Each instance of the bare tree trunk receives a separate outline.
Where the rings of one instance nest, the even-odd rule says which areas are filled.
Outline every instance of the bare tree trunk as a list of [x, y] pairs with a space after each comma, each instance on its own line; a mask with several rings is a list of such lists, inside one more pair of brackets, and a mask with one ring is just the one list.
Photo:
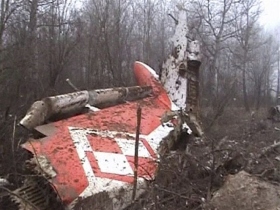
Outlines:
[[277, 67], [278, 65], [277, 74], [277, 87], [276, 102], [278, 106], [279, 100], [278, 102], [278, 98], [280, 94], [280, 48], [278, 48], [277, 57]]
[[259, 80], [257, 85], [256, 92], [256, 110], [260, 110], [259, 109], [261, 105], [261, 99], [262, 93], [261, 95], [261, 90], [262, 84], [261, 86], [261, 81]]
[[54, 13], [55, 7], [55, 2], [52, 2], [51, 7], [51, 22], [49, 28], [48, 26], [49, 32], [49, 69], [49, 89], [53, 90], [55, 85], [56, 76], [55, 75], [55, 55], [56, 57], [55, 48], [55, 12]]
[[245, 110], [249, 112], [250, 110], [248, 99], [247, 91], [246, 76], [246, 64], [245, 64], [243, 69], [242, 71], [242, 75], [243, 91], [243, 99]]
[[[5, 21], [6, 15], [5, 0], [1, 0], [1, 10], [0, 25], [0, 51], [2, 48], [3, 39], [3, 35], [5, 28]], [[7, 5], [9, 5], [9, 0], [7, 1]]]
[[37, 98], [38, 96], [38, 78], [39, 80], [37, 65], [37, 58], [36, 51], [37, 45], [36, 38], [37, 20], [38, 0], [32, 0], [30, 3], [30, 16], [28, 28], [29, 30], [27, 46], [28, 52], [28, 71], [29, 77], [28, 77], [30, 81], [27, 81], [28, 86], [27, 90], [30, 94], [33, 100]]

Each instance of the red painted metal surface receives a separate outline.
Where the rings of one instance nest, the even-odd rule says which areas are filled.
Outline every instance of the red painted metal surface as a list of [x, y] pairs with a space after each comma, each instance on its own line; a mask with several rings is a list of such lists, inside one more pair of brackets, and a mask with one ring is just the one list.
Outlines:
[[[77, 147], [79, 139], [75, 139], [71, 133], [81, 133], [81, 139], [85, 137], [89, 143], [88, 148], [83, 149], [96, 178], [97, 177], [131, 183], [133, 182], [133, 176], [110, 171], [110, 166], [106, 166], [106, 159], [101, 166], [102, 157], [108, 153], [111, 158], [125, 158], [133, 172], [134, 164], [134, 158], [129, 149], [134, 145], [134, 139], [130, 134], [134, 134], [136, 129], [136, 112], [138, 103], [142, 108], [142, 114], [140, 134], [144, 136], [148, 135], [161, 125], [160, 119], [165, 112], [171, 109], [171, 103], [169, 98], [165, 91], [148, 67], [137, 61], [134, 66], [134, 71], [138, 85], [151, 85], [153, 88], [153, 96], [134, 102], [130, 102], [101, 110], [97, 112], [92, 112], [80, 115], [56, 122], [45, 126], [53, 126], [51, 134], [44, 138], [39, 140], [30, 140], [22, 146], [31, 152], [36, 156], [43, 156], [47, 158], [57, 175], [50, 180], [65, 204], [69, 204], [78, 197], [89, 185], [88, 176], [85, 172], [85, 166], [83, 166], [83, 160], [80, 155]], [[140, 142], [143, 149], [143, 155], [139, 157], [140, 168], [138, 173], [140, 177], [148, 178], [154, 175], [156, 168], [155, 157], [156, 159], [156, 152], [145, 138], [141, 137]], [[114, 167], [119, 168], [117, 159]]]

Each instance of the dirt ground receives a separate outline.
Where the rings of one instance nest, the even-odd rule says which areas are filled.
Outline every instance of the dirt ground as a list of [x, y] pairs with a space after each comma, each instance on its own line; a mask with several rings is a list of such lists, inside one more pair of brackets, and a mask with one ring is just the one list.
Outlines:
[[208, 204], [214, 192], [222, 187], [228, 174], [235, 174], [242, 170], [254, 175], [273, 184], [278, 184], [280, 181], [280, 150], [278, 147], [272, 148], [270, 146], [280, 141], [280, 123], [267, 120], [267, 110], [261, 110], [253, 115], [246, 113], [240, 109], [227, 109], [222, 117], [208, 130], [207, 127], [211, 120], [211, 116], [202, 116], [203, 125], [206, 129], [205, 135], [202, 139], [195, 138], [187, 140], [187, 152], [181, 151], [172, 152], [167, 156], [162, 159], [158, 174], [154, 182], [150, 182], [150, 190], [126, 210], [146, 209], [147, 210], [168, 210], [172, 209], [183, 210], [209, 210], [215, 208]]
[[[125, 210], [137, 210], [141, 209], [152, 210], [183, 209], [187, 210], [214, 209], [208, 203], [211, 199], [213, 193], [219, 189], [223, 184], [228, 174], [235, 174], [242, 170], [254, 175], [273, 184], [280, 184], [280, 150], [278, 147], [270, 148], [270, 146], [280, 141], [280, 123], [267, 120], [267, 110], [258, 111], [253, 115], [246, 113], [240, 109], [227, 109], [211, 128], [208, 129], [212, 116], [203, 114], [202, 118], [203, 126], [206, 130], [204, 138], [182, 138], [182, 141], [186, 143], [185, 147], [181, 145], [179, 149], [172, 151], [167, 155], [162, 158], [156, 179], [150, 182], [148, 191], [143, 196]], [[24, 178], [29, 172], [24, 170], [24, 161], [29, 156], [18, 145], [29, 137], [27, 132], [19, 128], [14, 132], [13, 126], [9, 126], [6, 132], [11, 132], [10, 136], [4, 139], [2, 134], [2, 140], [0, 144], [0, 177], [9, 179], [7, 180], [12, 183], [10, 190], [14, 189], [21, 185]], [[7, 200], [7, 191], [0, 188], [0, 209], [7, 209], [11, 210], [16, 209], [15, 205]], [[13, 125], [14, 120], [12, 117], [9, 124]]]

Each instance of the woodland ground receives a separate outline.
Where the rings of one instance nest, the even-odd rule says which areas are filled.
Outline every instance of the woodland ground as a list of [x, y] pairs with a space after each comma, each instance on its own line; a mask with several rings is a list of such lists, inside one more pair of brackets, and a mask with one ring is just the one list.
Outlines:
[[[264, 149], [273, 144], [280, 141], [280, 123], [267, 120], [267, 113], [265, 109], [257, 112], [254, 117], [240, 109], [235, 108], [229, 109], [229, 107], [210, 129], [206, 129], [205, 135], [202, 139], [194, 138], [187, 139], [187, 150], [183, 149], [170, 152], [169, 154], [162, 158], [156, 179], [149, 184], [149, 190], [137, 201], [127, 208], [127, 210], [134, 210], [145, 209], [154, 210], [187, 209], [191, 210], [198, 209], [211, 209], [211, 206], [207, 205], [207, 201], [211, 199], [211, 194], [222, 186], [228, 174], [234, 174], [241, 170], [244, 170], [261, 178], [275, 184], [280, 183], [280, 151], [274, 150], [264, 153]], [[11, 190], [16, 188], [21, 185], [24, 178], [29, 173], [24, 170], [24, 162], [29, 155], [18, 146], [28, 138], [28, 133], [23, 129], [14, 125], [15, 117], [10, 117], [8, 121], [2, 122], [0, 137], [0, 177], [6, 178], [12, 183]], [[0, 188], [0, 209], [16, 209], [14, 205], [6, 199], [7, 192]], [[203, 115], [202, 118], [204, 129], [208, 126], [212, 117]]]
[[[280, 184], [280, 151], [275, 150], [271, 150], [264, 152], [266, 148], [275, 143], [280, 141], [280, 122], [274, 123], [267, 119], [267, 110], [264, 109], [256, 113], [254, 117], [240, 109], [233, 108], [227, 110], [205, 134], [202, 139], [189, 139], [187, 143], [187, 153], [183, 151], [172, 152], [162, 160], [159, 172], [154, 182], [150, 184], [150, 190], [144, 196], [126, 210], [147, 209], [152, 210], [168, 210], [172, 209], [181, 210], [185, 210], [214, 209], [206, 203], [211, 199], [211, 195], [222, 186], [228, 174], [235, 174], [242, 170], [244, 170], [274, 184]], [[210, 121], [211, 116], [202, 116], [203, 126], [206, 128]]]

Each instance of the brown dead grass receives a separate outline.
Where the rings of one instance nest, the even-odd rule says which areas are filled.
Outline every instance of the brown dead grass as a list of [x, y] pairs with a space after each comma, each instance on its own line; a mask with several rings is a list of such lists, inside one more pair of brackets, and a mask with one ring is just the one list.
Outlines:
[[[211, 198], [212, 194], [222, 186], [227, 175], [236, 173], [242, 170], [246, 171], [270, 182], [280, 182], [280, 161], [276, 157], [280, 156], [280, 149], [275, 149], [261, 156], [263, 149], [279, 141], [280, 131], [276, 128], [280, 128], [280, 123], [273, 123], [267, 119], [266, 110], [264, 109], [256, 112], [254, 117], [240, 109], [227, 109], [224, 113], [215, 123], [202, 139], [197, 139], [193, 138], [188, 140], [188, 152], [182, 151], [173, 151], [161, 159], [158, 174], [155, 180], [150, 183], [150, 190], [132, 205], [126, 209], [129, 210], [143, 209], [152, 210], [186, 209], [187, 210], [212, 209], [207, 203]], [[211, 115], [205, 116], [205, 114], [202, 118], [205, 127], [207, 127], [207, 123], [211, 122]]]

